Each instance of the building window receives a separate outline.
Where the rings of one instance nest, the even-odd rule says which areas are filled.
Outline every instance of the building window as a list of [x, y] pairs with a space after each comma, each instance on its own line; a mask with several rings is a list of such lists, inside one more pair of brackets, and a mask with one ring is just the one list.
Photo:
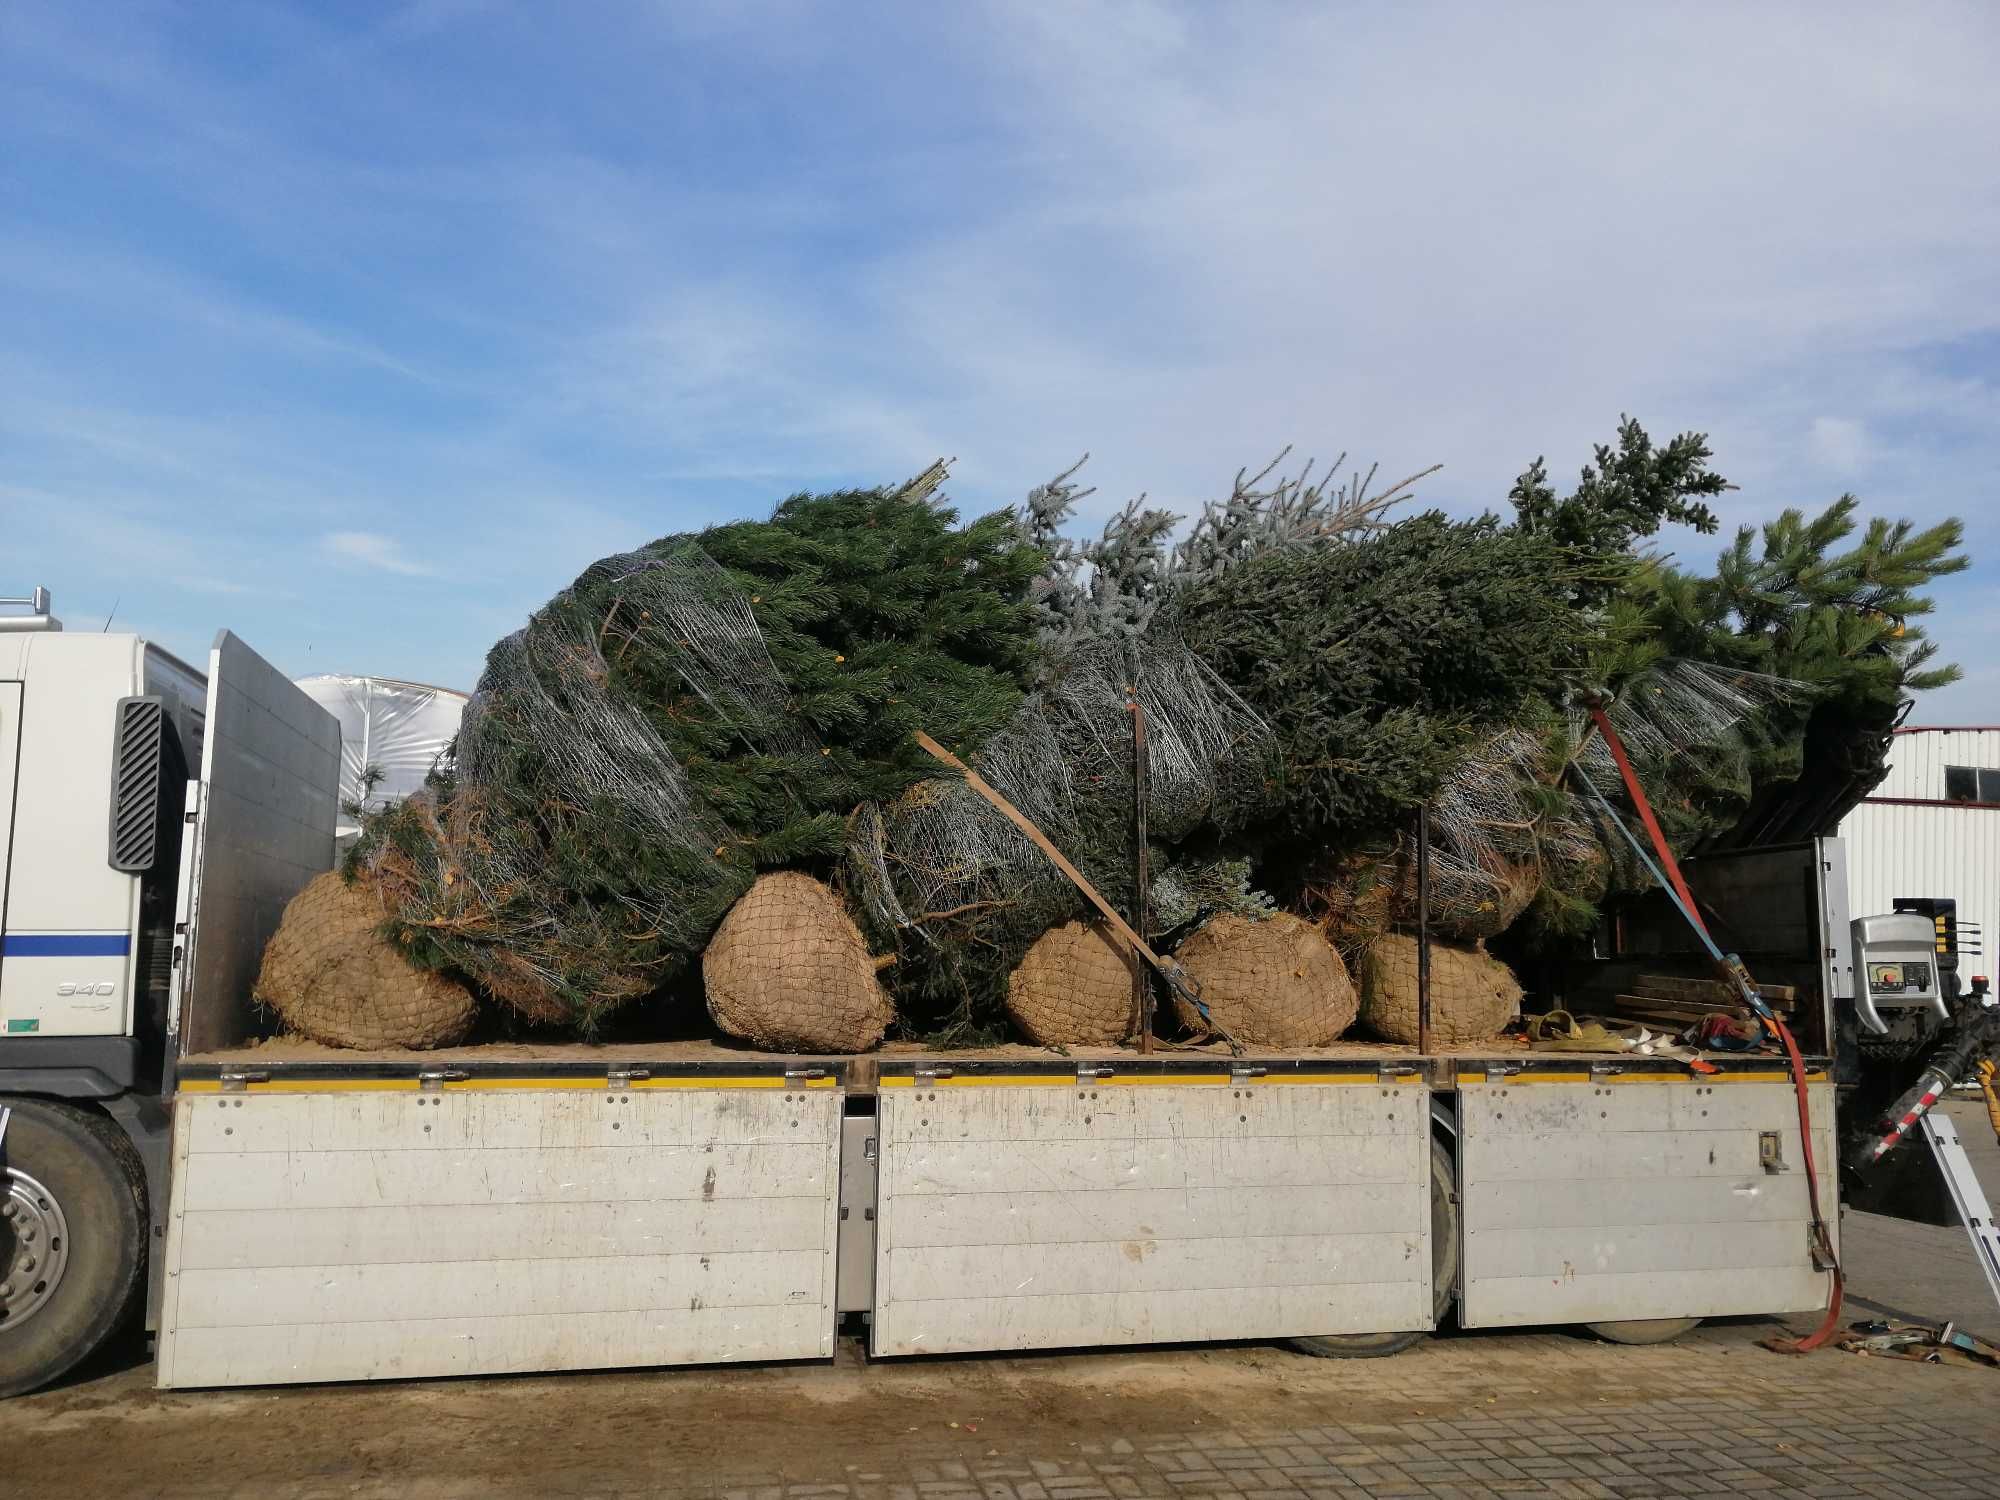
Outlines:
[[2000, 803], [2000, 769], [1948, 766], [1945, 770], [1945, 800], [1951, 802]]

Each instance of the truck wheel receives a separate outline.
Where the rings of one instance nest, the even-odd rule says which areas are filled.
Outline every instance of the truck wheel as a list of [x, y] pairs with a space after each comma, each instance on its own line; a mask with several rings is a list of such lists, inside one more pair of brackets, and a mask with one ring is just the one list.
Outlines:
[[1592, 1322], [1582, 1325], [1599, 1338], [1612, 1343], [1640, 1346], [1666, 1343], [1681, 1337], [1701, 1323], [1701, 1317], [1686, 1317]]
[[[1430, 1199], [1434, 1321], [1441, 1325], [1449, 1311], [1457, 1284], [1460, 1260], [1459, 1218], [1453, 1159], [1448, 1146], [1434, 1135], [1431, 1142], [1431, 1178]], [[1421, 1331], [1298, 1337], [1289, 1341], [1297, 1350], [1316, 1357], [1333, 1358], [1383, 1357], [1407, 1350], [1428, 1335]]]
[[146, 1217], [144, 1171], [136, 1150], [113, 1122], [71, 1106], [38, 1099], [0, 1098], [13, 1114], [0, 1147], [0, 1399], [21, 1394], [53, 1380], [97, 1349], [131, 1312], [143, 1280]]

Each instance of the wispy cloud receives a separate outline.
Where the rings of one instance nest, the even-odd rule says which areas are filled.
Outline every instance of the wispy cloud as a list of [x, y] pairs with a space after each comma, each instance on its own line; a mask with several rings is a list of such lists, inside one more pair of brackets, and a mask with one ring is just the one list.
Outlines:
[[[1569, 474], [1625, 410], [1659, 430], [1705, 428], [1731, 479], [1730, 523], [1857, 491], [1868, 510], [1968, 518], [1981, 557], [2000, 546], [2000, 191], [1989, 144], [2000, 137], [2000, 32], [1983, 6], [1373, 7], [898, 4], [833, 13], [789, 0], [594, 11], [588, 26], [536, 5], [422, 0], [375, 24], [304, 6], [79, 22], [68, 7], [25, 0], [10, 17], [19, 87], [0, 128], [16, 210], [0, 271], [25, 290], [0, 352], [0, 429], [11, 480], [83, 515], [114, 508], [182, 541], [181, 578], [246, 576], [294, 601], [245, 596], [231, 625], [296, 667], [353, 665], [467, 684], [490, 641], [600, 552], [767, 506], [794, 487], [897, 477], [948, 454], [967, 509], [1006, 503], [1088, 448], [1103, 509], [1140, 490], [1184, 508], [1289, 442], [1406, 472], [1442, 460], [1424, 500], [1463, 512], [1494, 504], [1537, 452]], [[351, 591], [425, 577], [426, 619], [311, 600], [329, 561]], [[75, 532], [8, 518], [8, 536], [43, 536], [71, 594], [112, 582]], [[1978, 657], [1974, 576], [1950, 583], [1934, 627], [1947, 656]], [[119, 580], [155, 618], [192, 618], [136, 560]], [[1991, 675], [1952, 690], [1937, 712], [2000, 719]], [[1669, 545], [1695, 561], [1713, 544], [1679, 535]]]
[[385, 535], [371, 532], [341, 531], [326, 534], [321, 540], [322, 549], [337, 560], [399, 575], [418, 577], [434, 576], [435, 568], [408, 557], [399, 542]]

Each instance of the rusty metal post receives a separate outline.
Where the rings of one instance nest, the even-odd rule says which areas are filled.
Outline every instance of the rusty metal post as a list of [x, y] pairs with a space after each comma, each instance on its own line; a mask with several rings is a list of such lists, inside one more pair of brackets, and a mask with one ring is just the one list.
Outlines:
[[[1132, 718], [1135, 850], [1133, 922], [1143, 941], [1149, 937], [1150, 915], [1150, 883], [1148, 838], [1149, 768], [1144, 713], [1135, 693], [1127, 699]], [[1142, 1054], [1152, 1053], [1155, 999], [1151, 973], [1142, 963], [1134, 969], [1139, 1019], [1139, 1049]]]
[[1417, 992], [1418, 1048], [1420, 1055], [1427, 1057], [1431, 1051], [1431, 973], [1429, 927], [1430, 877], [1429, 822], [1427, 805], [1419, 805], [1416, 822], [1417, 928]]

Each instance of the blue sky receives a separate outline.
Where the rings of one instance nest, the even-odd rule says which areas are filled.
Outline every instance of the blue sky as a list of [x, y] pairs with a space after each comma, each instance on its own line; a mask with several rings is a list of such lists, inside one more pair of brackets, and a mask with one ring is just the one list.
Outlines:
[[[793, 489], [896, 479], [949, 455], [963, 509], [1005, 505], [1088, 450], [1096, 518], [1134, 493], [1187, 508], [1286, 445], [1404, 473], [1442, 462], [1423, 499], [1463, 513], [1502, 504], [1510, 479], [1539, 452], [1566, 477], [1628, 409], [1655, 431], [1708, 430], [1738, 522], [1856, 492], [1869, 512], [1967, 519], [1976, 566], [1945, 589], [1935, 633], [1969, 676], [1918, 708], [1919, 722], [2000, 722], [1992, 553], [2000, 529], [2000, 11], [1988, 6], [1475, 6], [675, 3], [11, 4], [0, 47], [0, 594], [48, 583], [71, 629], [117, 621], [194, 655], [226, 624], [291, 672], [364, 671], [471, 686], [486, 648], [595, 557], [671, 531], [763, 511]], [[1691, 561], [1716, 544], [1673, 537]]]

